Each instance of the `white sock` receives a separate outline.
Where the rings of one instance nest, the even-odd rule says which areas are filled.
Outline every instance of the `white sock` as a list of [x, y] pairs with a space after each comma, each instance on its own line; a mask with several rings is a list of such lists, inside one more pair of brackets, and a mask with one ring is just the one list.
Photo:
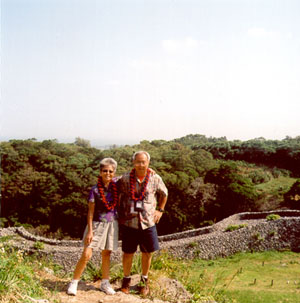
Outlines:
[[148, 279], [148, 276], [142, 275], [142, 278], [146, 280]]
[[77, 279], [73, 279], [71, 282], [78, 284], [79, 280]]
[[104, 284], [109, 282], [109, 280], [107, 279], [103, 279], [102, 278], [101, 283], [105, 283]]

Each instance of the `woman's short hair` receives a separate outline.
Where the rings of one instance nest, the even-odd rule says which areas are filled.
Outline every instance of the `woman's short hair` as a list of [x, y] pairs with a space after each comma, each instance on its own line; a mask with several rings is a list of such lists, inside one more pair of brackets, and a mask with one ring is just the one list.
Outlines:
[[101, 169], [108, 165], [111, 165], [113, 167], [114, 171], [114, 173], [117, 169], [117, 162], [112, 158], [105, 158], [101, 160], [100, 163], [100, 170], [103, 170]]
[[132, 157], [132, 161], [134, 161], [138, 155], [142, 154], [146, 155], [146, 156], [149, 162], [150, 160], [150, 154], [148, 152], [144, 151], [138, 151], [134, 153]]

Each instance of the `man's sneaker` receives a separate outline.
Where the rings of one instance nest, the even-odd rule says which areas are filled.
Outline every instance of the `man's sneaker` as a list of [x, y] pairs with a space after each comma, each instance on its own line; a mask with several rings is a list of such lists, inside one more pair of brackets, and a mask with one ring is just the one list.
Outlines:
[[68, 295], [72, 295], [76, 296], [77, 291], [78, 281], [73, 281], [75, 280], [71, 281], [68, 287], [67, 292]]
[[126, 294], [129, 294], [130, 292], [130, 286], [131, 278], [124, 277], [122, 281], [121, 291]]
[[104, 281], [106, 282], [102, 282], [100, 286], [100, 290], [104, 292], [109, 295], [114, 295], [116, 293], [114, 289], [111, 286], [109, 282], [110, 281]]
[[139, 283], [139, 290], [140, 294], [144, 297], [148, 295], [150, 293], [150, 289], [148, 283], [148, 279], [143, 277], [141, 277], [141, 281]]

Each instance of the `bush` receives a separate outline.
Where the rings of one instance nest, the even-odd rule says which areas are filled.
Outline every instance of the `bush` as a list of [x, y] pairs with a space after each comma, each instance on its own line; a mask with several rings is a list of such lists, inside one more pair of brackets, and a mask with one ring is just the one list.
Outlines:
[[44, 248], [44, 243], [39, 241], [36, 241], [33, 246], [34, 249], [39, 250], [43, 250]]
[[272, 221], [277, 220], [281, 218], [281, 216], [277, 214], [271, 214], [266, 217], [267, 221]]
[[242, 224], [238, 225], [231, 225], [227, 226], [227, 229], [226, 227], [225, 232], [230, 231], [232, 231], [237, 230], [243, 228], [247, 226], [247, 224]]

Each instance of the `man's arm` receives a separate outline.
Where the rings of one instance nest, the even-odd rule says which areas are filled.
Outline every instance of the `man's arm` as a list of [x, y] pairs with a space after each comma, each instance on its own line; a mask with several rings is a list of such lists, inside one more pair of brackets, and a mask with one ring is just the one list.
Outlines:
[[159, 196], [159, 200], [157, 205], [157, 209], [155, 211], [154, 218], [154, 222], [157, 223], [159, 222], [161, 218], [164, 211], [167, 200], [167, 195], [163, 194], [162, 194], [160, 195]]

